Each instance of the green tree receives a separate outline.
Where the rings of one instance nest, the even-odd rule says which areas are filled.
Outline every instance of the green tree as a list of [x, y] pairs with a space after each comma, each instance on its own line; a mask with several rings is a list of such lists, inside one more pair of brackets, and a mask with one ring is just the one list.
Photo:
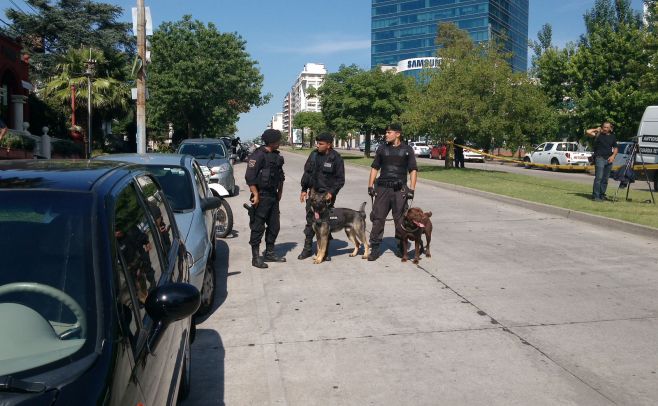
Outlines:
[[79, 48], [80, 49], [71, 49], [65, 54], [59, 58], [56, 67], [56, 75], [50, 78], [47, 82], [43, 92], [43, 98], [57, 103], [70, 114], [71, 98], [71, 86], [76, 86], [76, 103], [81, 111], [85, 111], [89, 101], [88, 87], [85, 62], [89, 59], [96, 60], [96, 72], [92, 80], [92, 105], [95, 116], [107, 119], [116, 114], [124, 113], [128, 110], [130, 103], [130, 87], [128, 83], [114, 79], [121, 74], [112, 70], [103, 52], [99, 50]]
[[221, 33], [212, 22], [206, 25], [186, 14], [181, 21], [162, 23], [151, 39], [153, 63], [148, 66], [149, 90], [148, 110], [149, 126], [158, 129], [166, 128], [170, 121], [178, 129], [183, 129], [188, 137], [202, 134], [208, 137], [217, 137], [235, 132], [239, 114], [247, 112], [254, 106], [260, 106], [268, 102], [270, 95], [261, 95], [263, 78], [255, 62], [246, 51], [246, 42], [236, 33]]
[[131, 25], [117, 20], [122, 17], [123, 9], [116, 5], [85, 0], [24, 0], [35, 13], [26, 13], [18, 9], [8, 8], [6, 14], [12, 24], [11, 31], [21, 37], [24, 49], [31, 56], [31, 78], [39, 86], [55, 74], [58, 58], [67, 53], [69, 49], [82, 47], [100, 49], [105, 55], [109, 64], [116, 68], [124, 65], [134, 51], [135, 43], [130, 31]]
[[328, 127], [344, 137], [349, 132], [361, 132], [366, 134], [366, 156], [370, 156], [370, 143], [372, 135], [383, 134], [387, 124], [399, 118], [407, 105], [413, 79], [390, 72], [383, 72], [378, 67], [366, 72], [353, 64], [352, 66], [341, 66], [338, 72], [327, 75], [323, 84], [319, 90], [323, 116]]
[[474, 44], [466, 32], [458, 29], [453, 24], [440, 24], [437, 40], [440, 60], [438, 69], [426, 70], [425, 77], [415, 89], [414, 102], [403, 116], [404, 121], [413, 128], [424, 131], [431, 136], [445, 139], [461, 134], [466, 141], [485, 147], [491, 146], [492, 137], [498, 146], [504, 142], [513, 149], [554, 130], [556, 124], [554, 112], [549, 106], [548, 100], [535, 83], [522, 74], [514, 74], [508, 62], [509, 56], [497, 43], [483, 44]]
[[305, 131], [306, 127], [310, 129], [310, 133], [308, 135], [308, 140], [311, 145], [313, 144], [313, 136], [317, 135], [321, 131], [325, 129], [325, 123], [321, 112], [298, 112], [294, 117], [292, 122], [293, 127], [296, 128], [302, 129], [303, 138], [302, 143], [304, 142], [306, 137]]
[[574, 104], [583, 128], [597, 125], [604, 120], [610, 120], [616, 124], [616, 133], [623, 139], [633, 135], [646, 106], [657, 102], [656, 94], [642, 85], [646, 80], [645, 75], [651, 74], [655, 67], [650, 66], [652, 56], [645, 48], [647, 43], [640, 15], [632, 10], [629, 0], [597, 0], [593, 8], [584, 15], [586, 32], [580, 39], [577, 50], [571, 59], [570, 80], [573, 84]]

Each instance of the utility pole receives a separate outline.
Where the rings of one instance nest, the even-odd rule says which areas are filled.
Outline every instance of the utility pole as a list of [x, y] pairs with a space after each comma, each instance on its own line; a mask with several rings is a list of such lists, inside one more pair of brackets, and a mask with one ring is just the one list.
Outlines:
[[137, 149], [137, 153], [146, 153], [146, 31], [146, 17], [144, 0], [137, 0], [137, 38], [138, 56], [141, 61], [141, 68], [137, 73], [137, 132], [136, 137]]
[[87, 132], [88, 148], [87, 155], [90, 160], [92, 156], [93, 147], [92, 140], [92, 78], [95, 73], [95, 66], [97, 61], [94, 59], [92, 59], [92, 49], [90, 48], [89, 60], [85, 63], [86, 67], [86, 70], [85, 74], [87, 78], [88, 90], [88, 98], [87, 102], [88, 114], [88, 125]]

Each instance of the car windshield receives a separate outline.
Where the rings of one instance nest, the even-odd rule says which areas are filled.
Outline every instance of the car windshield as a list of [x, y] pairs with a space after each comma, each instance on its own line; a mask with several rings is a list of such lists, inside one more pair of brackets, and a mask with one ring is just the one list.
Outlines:
[[39, 371], [64, 366], [94, 351], [97, 319], [92, 246], [93, 237], [90, 210], [92, 199], [91, 194], [53, 191], [0, 191], [0, 250], [2, 257], [0, 268], [0, 319], [2, 323], [0, 330], [0, 376], [40, 368]]
[[182, 144], [179, 151], [180, 154], [186, 154], [191, 155], [198, 159], [218, 159], [227, 157], [225, 148], [223, 144], [217, 143], [210, 143], [206, 144], [196, 143]]
[[164, 192], [173, 210], [177, 212], [191, 210], [194, 208], [194, 192], [190, 174], [184, 167], [172, 166], [162, 166], [148, 165], [147, 170], [155, 176], [161, 185]]

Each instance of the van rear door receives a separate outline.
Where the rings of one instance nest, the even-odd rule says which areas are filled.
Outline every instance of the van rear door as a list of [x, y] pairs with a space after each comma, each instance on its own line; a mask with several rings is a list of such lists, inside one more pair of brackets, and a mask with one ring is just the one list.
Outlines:
[[642, 162], [642, 158], [644, 159], [644, 163], [650, 164], [654, 164], [658, 163], [658, 106], [649, 106], [645, 111], [642, 118], [637, 135], [639, 146], [639, 152], [636, 158], [636, 162]]

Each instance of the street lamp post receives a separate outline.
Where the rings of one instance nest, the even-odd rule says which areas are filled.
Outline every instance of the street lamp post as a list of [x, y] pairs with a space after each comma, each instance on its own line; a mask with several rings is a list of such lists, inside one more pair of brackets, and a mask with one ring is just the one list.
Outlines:
[[91, 50], [90, 48], [90, 56], [89, 60], [85, 63], [86, 67], [85, 76], [87, 77], [88, 91], [88, 126], [87, 130], [89, 147], [88, 145], [88, 158], [91, 158], [93, 146], [92, 148], [92, 77], [94, 76], [95, 70], [96, 60], [92, 59]]

